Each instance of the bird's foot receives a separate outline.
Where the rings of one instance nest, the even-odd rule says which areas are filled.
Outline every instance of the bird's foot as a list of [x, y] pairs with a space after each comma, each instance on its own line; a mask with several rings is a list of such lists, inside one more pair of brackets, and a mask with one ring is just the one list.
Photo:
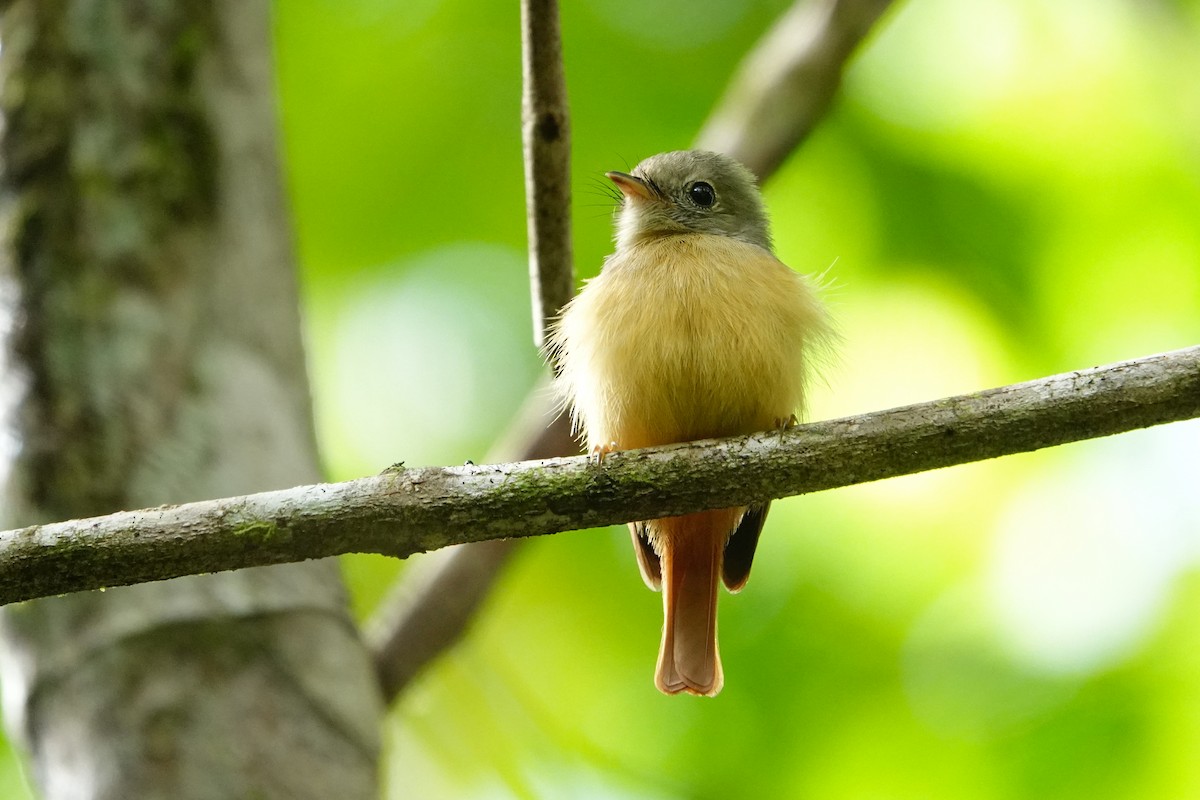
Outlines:
[[774, 429], [780, 434], [780, 441], [782, 441], [784, 433], [798, 426], [799, 422], [797, 417], [794, 413], [785, 418], [774, 418], [775, 425]]
[[617, 445], [616, 441], [610, 441], [610, 443], [602, 445], [596, 445], [592, 448], [592, 452], [588, 453], [588, 461], [595, 465], [595, 467], [604, 467], [604, 460], [608, 453], [617, 452]]
[[777, 417], [774, 421], [774, 426], [775, 430], [787, 431], [799, 425], [799, 421], [797, 417], [794, 413], [785, 418]]
[[599, 444], [592, 447], [589, 456], [589, 460], [596, 466], [602, 466], [606, 456], [618, 450], [617, 442], [609, 442], [605, 444]]

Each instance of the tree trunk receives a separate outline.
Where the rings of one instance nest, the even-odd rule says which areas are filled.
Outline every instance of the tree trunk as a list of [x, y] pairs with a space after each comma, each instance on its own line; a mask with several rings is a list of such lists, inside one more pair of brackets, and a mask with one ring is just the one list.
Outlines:
[[[268, 4], [262, 0], [12, 0], [0, 4], [3, 82], [4, 303], [9, 345], [0, 397], [12, 442], [0, 442], [4, 464], [3, 528], [292, 485], [319, 480], [300, 333], [293, 259], [277, 152]], [[2, 673], [7, 726], [29, 749], [35, 781], [46, 798], [374, 798], [381, 704], [371, 665], [346, 610], [336, 563], [327, 561], [241, 571], [47, 599], [4, 609]]]

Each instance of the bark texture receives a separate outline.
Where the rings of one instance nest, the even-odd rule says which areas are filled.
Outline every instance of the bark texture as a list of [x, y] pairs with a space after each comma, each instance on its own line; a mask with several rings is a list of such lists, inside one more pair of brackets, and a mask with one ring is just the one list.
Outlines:
[[[6, 526], [294, 485], [319, 479], [301, 342], [293, 259], [277, 154], [268, 3], [237, 0], [14, 0], [1, 5], [3, 134], [4, 266], [9, 351], [3, 398], [9, 431], [2, 515]], [[374, 798], [380, 703], [372, 667], [348, 615], [335, 563], [310, 562], [46, 599], [4, 609], [2, 675], [7, 726], [29, 751], [35, 783], [46, 798]]]

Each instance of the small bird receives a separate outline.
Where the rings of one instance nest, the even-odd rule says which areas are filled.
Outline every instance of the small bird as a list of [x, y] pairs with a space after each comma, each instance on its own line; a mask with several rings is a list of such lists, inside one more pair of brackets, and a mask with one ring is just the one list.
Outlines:
[[[606, 172], [621, 194], [616, 227], [616, 248], [601, 270], [564, 309], [555, 326], [547, 349], [558, 370], [556, 387], [594, 454], [763, 431], [789, 424], [803, 407], [805, 373], [812, 353], [829, 339], [828, 316], [813, 284], [774, 257], [766, 214], [754, 176], [741, 164], [721, 153], [677, 150], [646, 158], [630, 173]], [[663, 693], [717, 694], [724, 684], [716, 637], [717, 576], [733, 593], [745, 586], [768, 505], [764, 503], [629, 524], [642, 577], [653, 590], [663, 589], [665, 621], [654, 683]]]

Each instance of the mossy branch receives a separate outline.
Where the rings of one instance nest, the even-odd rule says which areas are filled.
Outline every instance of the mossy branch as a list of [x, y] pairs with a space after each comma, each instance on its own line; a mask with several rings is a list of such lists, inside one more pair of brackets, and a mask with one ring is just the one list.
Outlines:
[[0, 604], [66, 592], [356, 552], [371, 552], [401, 557], [462, 542], [551, 533], [797, 495], [1067, 443], [1200, 416], [1200, 348], [1196, 347], [922, 404], [806, 425], [791, 430], [612, 454], [601, 466], [581, 457], [491, 465], [405, 469], [400, 465], [368, 478], [29, 527], [0, 534]]

